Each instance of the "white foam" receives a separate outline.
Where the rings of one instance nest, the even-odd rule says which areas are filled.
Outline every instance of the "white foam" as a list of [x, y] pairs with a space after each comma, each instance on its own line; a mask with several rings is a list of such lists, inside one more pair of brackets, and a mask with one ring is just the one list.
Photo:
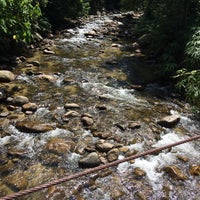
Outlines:
[[82, 88], [85, 90], [90, 92], [90, 94], [107, 97], [108, 98], [123, 101], [127, 101], [128, 103], [135, 104], [135, 103], [140, 104], [144, 106], [148, 103], [146, 101], [141, 99], [137, 99], [133, 93], [134, 90], [132, 90], [121, 88], [117, 88], [106, 86], [106, 85], [102, 83], [98, 83], [86, 82], [87, 83], [82, 83]]
[[129, 146], [129, 150], [135, 150], [140, 152], [144, 150], [143, 149], [144, 142], [140, 143], [133, 144]]
[[[122, 162], [124, 163], [120, 163], [117, 168], [118, 172], [121, 173], [125, 173], [128, 169], [130, 167], [130, 163], [128, 162]], [[124, 156], [120, 155], [119, 155], [118, 159], [120, 160], [124, 158]]]

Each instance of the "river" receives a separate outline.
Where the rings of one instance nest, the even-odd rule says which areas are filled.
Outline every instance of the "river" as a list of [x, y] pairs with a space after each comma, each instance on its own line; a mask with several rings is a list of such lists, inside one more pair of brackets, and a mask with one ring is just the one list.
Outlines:
[[[173, 98], [170, 86], [156, 83], [154, 73], [151, 66], [144, 62], [144, 56], [137, 45], [132, 32], [131, 25], [137, 20], [137, 16], [130, 14], [114, 14], [103, 16], [93, 16], [86, 18], [80, 27], [63, 31], [60, 35], [51, 40], [52, 44], [47, 47], [48, 53], [44, 54], [41, 50], [35, 51], [27, 59], [26, 63], [22, 63], [14, 71], [17, 76], [12, 86], [15, 87], [15, 95], [24, 95], [37, 105], [37, 110], [33, 112], [24, 112], [20, 107], [16, 107], [6, 118], [10, 121], [3, 128], [0, 140], [0, 153], [1, 157], [0, 168], [0, 197], [20, 190], [28, 188], [83, 170], [79, 165], [79, 161], [92, 152], [98, 154], [101, 163], [109, 162], [108, 155], [121, 159], [127, 156], [150, 149], [166, 145], [197, 134], [200, 128], [200, 123], [191, 113], [188, 105]], [[55, 186], [19, 199], [33, 200], [40, 199], [59, 200], [63, 199], [76, 200], [86, 200], [101, 199], [105, 200], [118, 199], [124, 200], [143, 199], [198, 200], [200, 195], [200, 141], [194, 141], [161, 152], [155, 155], [148, 156], [120, 164], [116, 167], [85, 177]], [[15, 125], [19, 121], [47, 123], [52, 125], [54, 129], [41, 133], [34, 133], [23, 131]], [[179, 116], [179, 123], [172, 127], [168, 128], [161, 126], [157, 123], [160, 119], [168, 115]], [[39, 66], [30, 65], [31, 61], [39, 61]], [[97, 143], [106, 144], [97, 148]], [[50, 53], [51, 49], [56, 53]]]

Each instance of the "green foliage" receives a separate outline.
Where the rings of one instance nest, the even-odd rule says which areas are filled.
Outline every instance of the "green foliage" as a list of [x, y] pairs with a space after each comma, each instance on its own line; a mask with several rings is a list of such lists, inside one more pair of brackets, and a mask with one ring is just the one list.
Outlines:
[[188, 43], [187, 43], [185, 52], [186, 52], [187, 57], [187, 61], [190, 67], [193, 68], [194, 68], [200, 64], [200, 27], [196, 27], [193, 32], [195, 33], [193, 34], [192, 34], [191, 38]]
[[10, 40], [15, 40], [18, 42], [22, 42], [20, 41], [26, 42], [30, 42], [32, 38], [33, 29], [32, 24], [33, 24], [37, 23], [37, 19], [41, 16], [41, 11], [38, 3], [37, 2], [34, 6], [32, 0], [2, 0], [0, 2], [0, 34], [10, 38]]
[[185, 95], [186, 95], [186, 99], [194, 105], [196, 105], [199, 109], [200, 107], [200, 70], [196, 70], [188, 71], [188, 70], [184, 68], [182, 69], [177, 71], [177, 75], [174, 77], [180, 79], [178, 83], [177, 82], [177, 86], [180, 91], [184, 91]]

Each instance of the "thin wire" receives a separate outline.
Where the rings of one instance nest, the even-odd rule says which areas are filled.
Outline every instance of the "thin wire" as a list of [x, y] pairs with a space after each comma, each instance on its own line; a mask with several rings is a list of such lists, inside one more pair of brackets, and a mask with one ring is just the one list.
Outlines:
[[187, 139], [174, 143], [161, 147], [149, 150], [145, 152], [130, 156], [123, 159], [114, 161], [100, 166], [85, 170], [85, 171], [80, 172], [67, 176], [63, 178], [57, 179], [41, 185], [36, 186], [32, 188], [24, 190], [8, 195], [4, 197], [0, 198], [0, 200], [11, 200], [15, 198], [23, 196], [42, 190], [50, 187], [56, 185], [60, 184], [64, 182], [70, 181], [70, 180], [85, 176], [104, 169], [115, 166], [121, 163], [125, 162], [142, 157], [147, 155], [154, 154], [163, 150], [186, 143], [192, 141], [200, 139], [200, 135], [196, 135], [198, 136], [191, 137]]

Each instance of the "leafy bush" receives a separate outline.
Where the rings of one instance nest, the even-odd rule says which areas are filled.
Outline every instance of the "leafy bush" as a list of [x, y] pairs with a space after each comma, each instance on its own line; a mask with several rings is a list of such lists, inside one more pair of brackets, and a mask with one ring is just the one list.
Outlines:
[[174, 77], [180, 79], [178, 83], [177, 82], [177, 86], [179, 90], [184, 92], [188, 101], [194, 105], [196, 105], [199, 109], [200, 107], [200, 70], [196, 70], [188, 71], [188, 70], [184, 68], [182, 69], [177, 71], [177, 75]]
[[33, 30], [33, 24], [37, 24], [37, 20], [41, 15], [41, 11], [39, 5], [39, 3], [33, 4], [33, 0], [8, 0], [10, 1], [5, 0], [1, 0], [0, 3], [0, 35], [16, 41], [19, 42], [23, 41], [24, 42], [30, 42], [32, 38]]

